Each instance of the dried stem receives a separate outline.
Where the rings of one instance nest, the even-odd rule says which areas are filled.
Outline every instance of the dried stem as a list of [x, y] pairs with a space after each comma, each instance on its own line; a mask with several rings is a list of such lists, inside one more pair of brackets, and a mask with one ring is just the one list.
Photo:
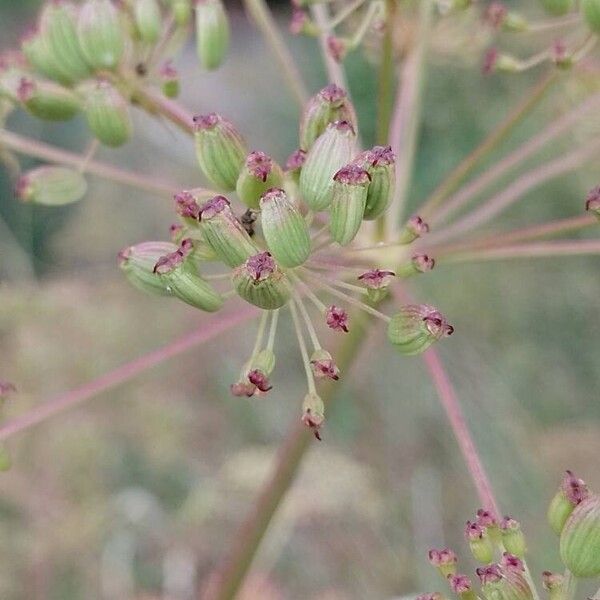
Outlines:
[[385, 225], [388, 233], [385, 239], [394, 239], [402, 218], [413, 173], [414, 160], [416, 152], [420, 119], [423, 76], [430, 29], [433, 5], [432, 0], [423, 0], [419, 4], [419, 11], [420, 19], [418, 41], [415, 47], [404, 63], [400, 74], [397, 93], [390, 126], [389, 141], [397, 156], [396, 169], [396, 185], [393, 199], [388, 213], [394, 221]]
[[264, 0], [244, 0], [244, 6], [263, 36], [273, 53], [281, 68], [282, 74], [300, 109], [304, 106], [309, 96], [299, 71], [289, 50], [285, 44], [275, 21], [267, 4]]
[[483, 507], [493, 513], [497, 518], [501, 514], [485, 469], [479, 456], [451, 382], [435, 348], [431, 348], [422, 355], [424, 362], [433, 382], [453, 432], [455, 436]]
[[429, 220], [434, 211], [448, 196], [452, 194], [485, 157], [503, 141], [507, 136], [529, 113], [544, 96], [551, 85], [559, 76], [555, 72], [544, 75], [541, 79], [527, 95], [520, 104], [516, 106], [502, 122], [490, 133], [487, 138], [453, 170], [449, 173], [420, 208], [419, 213], [425, 220]]
[[210, 340], [227, 331], [257, 314], [255, 309], [249, 307], [237, 310], [220, 318], [205, 324], [190, 334], [184, 336], [167, 345], [139, 357], [79, 387], [58, 396], [40, 405], [23, 415], [17, 417], [0, 427], [0, 441], [5, 440], [11, 436], [41, 423], [48, 419], [75, 407], [104, 391], [111, 389], [129, 380], [143, 372], [198, 345]]
[[[78, 155], [20, 135], [6, 130], [0, 130], [0, 146], [4, 146], [20, 154], [35, 157], [56, 164], [66, 165], [79, 169], [82, 165], [82, 157]], [[115, 166], [88, 159], [84, 166], [83, 171], [94, 175], [144, 191], [161, 195], [171, 195], [179, 186], [175, 184], [153, 179], [150, 175], [133, 173]]]

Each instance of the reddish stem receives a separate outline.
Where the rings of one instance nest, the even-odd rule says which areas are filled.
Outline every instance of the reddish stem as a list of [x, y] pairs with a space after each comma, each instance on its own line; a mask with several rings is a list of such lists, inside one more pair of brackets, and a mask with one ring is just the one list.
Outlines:
[[112, 388], [169, 359], [182, 353], [191, 348], [215, 337], [256, 314], [255, 309], [251, 308], [237, 310], [214, 321], [203, 325], [192, 333], [182, 337], [169, 344], [137, 358], [77, 388], [59, 395], [35, 408], [21, 416], [10, 421], [0, 428], [0, 441], [31, 427], [78, 405], [98, 394]]
[[479, 456], [451, 382], [448, 376], [436, 350], [430, 347], [422, 356], [434, 384], [459, 446], [483, 507], [499, 517], [500, 511], [484, 467]]

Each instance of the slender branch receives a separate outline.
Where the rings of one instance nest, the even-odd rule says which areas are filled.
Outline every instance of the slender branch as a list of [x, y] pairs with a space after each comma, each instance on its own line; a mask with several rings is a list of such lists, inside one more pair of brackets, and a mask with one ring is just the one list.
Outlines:
[[291, 53], [285, 44], [266, 2], [263, 0], [244, 0], [244, 5], [247, 11], [262, 34], [265, 40], [272, 50], [274, 56], [280, 65], [282, 74], [300, 109], [302, 109], [309, 96], [299, 71], [295, 63]]
[[512, 169], [522, 164], [535, 153], [550, 142], [571, 129], [575, 123], [593, 111], [597, 111], [600, 107], [600, 94], [596, 94], [551, 125], [487, 170], [451, 197], [430, 216], [429, 223], [438, 223], [444, 220], [451, 214], [455, 212]]
[[137, 89], [134, 96], [135, 101], [139, 103], [141, 107], [149, 113], [162, 116], [174, 124], [185, 133], [193, 134], [193, 114], [176, 101], [165, 97], [162, 93], [148, 87]]
[[520, 258], [545, 258], [565, 256], [595, 255], [600, 253], [600, 240], [578, 240], [576, 241], [564, 241], [542, 242], [527, 244], [519, 244], [470, 251], [451, 253], [439, 257], [440, 262], [451, 263], [479, 262]]
[[396, 169], [396, 185], [393, 199], [388, 213], [394, 221], [387, 224], [388, 234], [387, 239], [392, 239], [396, 233], [402, 218], [412, 177], [417, 144], [420, 120], [423, 77], [427, 48], [430, 37], [429, 32], [433, 5], [431, 0], [422, 0], [419, 4], [420, 21], [417, 45], [405, 61], [400, 74], [396, 99], [391, 121], [389, 140], [397, 156]]
[[538, 186], [578, 168], [586, 162], [596, 157], [600, 147], [600, 142], [596, 139], [586, 145], [535, 168], [522, 175], [506, 188], [489, 199], [485, 204], [469, 213], [451, 225], [429, 236], [429, 243], [439, 243], [463, 234], [487, 222], [523, 197], [527, 193]]
[[386, 0], [386, 24], [382, 46], [382, 54], [379, 68], [378, 81], [377, 108], [377, 131], [376, 136], [378, 144], [383, 145], [388, 143], [390, 124], [391, 120], [392, 98], [392, 91], [395, 70], [393, 56], [394, 45], [393, 40], [393, 29], [392, 25], [394, 22], [395, 4], [395, 0]]
[[434, 348], [430, 348], [421, 356], [430, 375], [459, 446], [483, 507], [498, 517], [501, 513], [483, 464], [479, 456], [452, 384], [441, 361], [437, 352]]
[[334, 59], [328, 49], [327, 41], [328, 37], [331, 33], [330, 24], [329, 11], [327, 5], [321, 3], [319, 4], [313, 4], [310, 8], [311, 15], [321, 32], [319, 36], [319, 42], [329, 82], [337, 85], [348, 91], [348, 87], [344, 71], [343, 66]]
[[484, 141], [474, 150], [454, 169], [448, 174], [419, 209], [419, 213], [425, 220], [429, 220], [435, 208], [441, 204], [449, 195], [453, 193], [486, 156], [504, 140], [507, 136], [529, 113], [543, 97], [554, 81], [559, 77], [554, 71], [549, 74], [545, 74], [541, 79], [527, 95], [492, 132], [488, 135]]
[[5, 440], [15, 434], [28, 429], [81, 404], [102, 392], [109, 390], [158, 365], [196, 346], [214, 338], [257, 314], [253, 308], [248, 307], [237, 310], [203, 325], [193, 332], [147, 354], [141, 356], [83, 385], [68, 392], [61, 394], [4, 424], [0, 429], [0, 441]]
[[[84, 166], [84, 171], [94, 175], [141, 190], [159, 195], [170, 195], [180, 186], [176, 184], [154, 179], [148, 175], [135, 173], [110, 165], [89, 159]], [[12, 132], [0, 130], [0, 144], [20, 154], [31, 156], [56, 164], [68, 165], [77, 169], [82, 166], [82, 157], [78, 155], [35, 140], [30, 139]]]
[[[262, 488], [254, 506], [232, 537], [232, 547], [215, 574], [215, 585], [203, 596], [201, 600], [231, 600], [235, 599], [250, 568], [254, 557], [281, 502], [294, 481], [302, 460], [314, 436], [297, 418], [294, 421], [287, 434], [283, 445], [276, 455], [274, 469]], [[366, 325], [369, 321], [367, 317], [357, 313], [352, 320], [353, 327], [336, 354], [336, 362], [342, 371], [348, 371], [366, 337]], [[322, 384], [320, 395], [329, 407], [337, 397], [335, 383], [328, 381]]]

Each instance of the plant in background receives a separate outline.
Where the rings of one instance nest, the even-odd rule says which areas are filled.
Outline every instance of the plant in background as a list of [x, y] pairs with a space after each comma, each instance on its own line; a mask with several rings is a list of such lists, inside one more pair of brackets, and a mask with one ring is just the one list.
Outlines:
[[[596, 225], [599, 210], [598, 189], [591, 190], [581, 215], [507, 231], [475, 233], [537, 186], [576, 169], [599, 155], [600, 143], [592, 134], [567, 153], [523, 172], [474, 208], [468, 206], [600, 107], [600, 94], [593, 94], [478, 175], [472, 173], [557, 82], [577, 73], [593, 51], [599, 32], [600, 0], [540, 2], [551, 17], [541, 20], [514, 12], [500, 3], [440, 0], [435, 14], [433, 0], [359, 0], [347, 3], [294, 2], [291, 32], [319, 38], [330, 83], [311, 97], [264, 1], [246, 0], [245, 7], [265, 38], [300, 109], [298, 147], [284, 163], [249, 145], [234, 124], [216, 112], [193, 116], [175, 101], [180, 85], [173, 59], [195, 27], [199, 60], [205, 69], [215, 69], [223, 62], [231, 38], [227, 14], [220, 0], [122, 0], [86, 0], [80, 4], [59, 0], [45, 3], [37, 25], [23, 40], [20, 52], [6, 53], [0, 67], [1, 147], [5, 161], [15, 167], [14, 151], [51, 162], [19, 176], [15, 191], [22, 200], [50, 206], [81, 200], [86, 190], [85, 173], [92, 173], [151, 192], [173, 195], [178, 222], [170, 227], [171, 241], [146, 241], [124, 248], [118, 262], [128, 281], [145, 292], [178, 300], [203, 311], [217, 314], [234, 296], [261, 310], [255, 345], [231, 390], [235, 396], [251, 397], [269, 393], [276, 360], [274, 347], [281, 311], [290, 310], [307, 383], [300, 421], [285, 442], [273, 475], [220, 572], [211, 598], [234, 598], [270, 521], [291, 482], [309, 442], [308, 428], [319, 440], [327, 403], [332, 400], [332, 383], [346, 373], [363, 337], [362, 323], [374, 317], [386, 323], [388, 340], [403, 355], [423, 354], [484, 506], [466, 530], [472, 556], [486, 565], [477, 570], [487, 600], [538, 598], [524, 559], [525, 542], [516, 520], [498, 520], [499, 510], [451, 386], [432, 344], [454, 331], [438, 308], [412, 300], [411, 278], [444, 263], [600, 253], [598, 240], [535, 241]], [[478, 148], [454, 169], [412, 215], [405, 210], [418, 144], [419, 111], [428, 44], [443, 53], [440, 38], [431, 32], [451, 24], [458, 40], [466, 32], [477, 40], [516, 34], [536, 45], [539, 33], [561, 31], [562, 37], [527, 60], [494, 49], [481, 56], [485, 71], [519, 72], [544, 67], [543, 77]], [[133, 107], [170, 121], [194, 137], [199, 169], [211, 186], [184, 190], [92, 159], [98, 142], [109, 147], [123, 146], [134, 135], [130, 112]], [[561, 558], [575, 577], [598, 577], [599, 536], [598, 497], [587, 493], [584, 484], [568, 473], [549, 511], [550, 524], [560, 536]], [[150, 360], [134, 363], [0, 427], [0, 442], [182, 350], [258, 313], [237, 307], [198, 335], [155, 353]], [[17, 107], [45, 120], [67, 120], [82, 112], [94, 139], [82, 158], [7, 131], [6, 120]], [[364, 147], [342, 64], [349, 52], [362, 50], [378, 69], [377, 134], [370, 149]], [[469, 578], [456, 573], [456, 555], [447, 549], [429, 554], [460, 600], [477, 598]], [[571, 579], [548, 574], [544, 580], [552, 598], [572, 598]], [[337, 351], [323, 348], [316, 324], [339, 333], [343, 340]], [[400, 305], [388, 315], [387, 305], [392, 301]], [[2, 398], [11, 388], [6, 383], [0, 389]]]

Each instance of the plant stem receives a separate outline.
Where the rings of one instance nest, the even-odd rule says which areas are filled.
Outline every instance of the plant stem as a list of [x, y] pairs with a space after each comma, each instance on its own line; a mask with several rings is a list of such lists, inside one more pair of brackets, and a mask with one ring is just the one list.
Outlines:
[[264, 0], [244, 0], [244, 4], [247, 11], [260, 31], [272, 51], [275, 58], [278, 62], [283, 76], [300, 109], [302, 109], [309, 96], [299, 71], [289, 50], [285, 44], [274, 20], [270, 10]]
[[[311, 431], [303, 425], [299, 418], [294, 420], [277, 455], [274, 470], [261, 490], [254, 506], [232, 538], [232, 547], [215, 574], [215, 584], [202, 600], [232, 600], [236, 597], [251, 566], [254, 557], [281, 502], [294, 481], [302, 460], [314, 437]], [[357, 313], [353, 319], [353, 326], [336, 354], [336, 362], [342, 371], [348, 370], [356, 356], [366, 336], [365, 326], [369, 321], [366, 316]], [[335, 383], [329, 381], [323, 382], [320, 394], [326, 405], [330, 406], [337, 396]]]
[[[141, 190], [159, 195], [170, 195], [178, 188], [177, 184], [156, 180], [149, 175], [133, 173], [115, 166], [92, 160], [88, 160], [85, 164], [83, 171], [97, 176]], [[80, 168], [82, 164], [81, 156], [5, 130], [0, 130], [0, 144], [20, 154], [26, 155], [41, 159], [52, 163], [70, 166], [76, 169]]]
[[388, 213], [393, 221], [387, 223], [388, 234], [385, 239], [393, 239], [398, 230], [399, 224], [402, 219], [413, 174], [414, 161], [416, 153], [422, 100], [423, 76], [428, 45], [433, 5], [432, 0], [422, 0], [419, 4], [419, 24], [418, 41], [416, 46], [405, 61], [400, 74], [397, 93], [390, 126], [389, 140], [397, 158], [396, 167], [396, 185], [394, 195]]
[[449, 195], [453, 193], [483, 159], [506, 138], [509, 133], [524, 119], [543, 97], [553, 82], [557, 81], [558, 75], [554, 71], [549, 74], [545, 74], [527, 95], [492, 132], [488, 135], [482, 143], [474, 150], [453, 170], [449, 173], [420, 208], [418, 213], [426, 220], [430, 219], [433, 212]]
[[509, 245], [464, 252], [451, 253], [441, 256], [438, 260], [449, 263], [481, 262], [495, 260], [502, 260], [520, 258], [546, 258], [564, 256], [593, 255], [600, 254], [600, 240], [580, 240], [572, 241], [559, 241]]
[[596, 157], [600, 147], [599, 141], [595, 139], [586, 145], [543, 164], [525, 173], [482, 205], [447, 227], [430, 235], [428, 239], [429, 243], [438, 243], [461, 235], [487, 222], [513, 204], [534, 188], [576, 169], [586, 162]]
[[83, 385], [68, 392], [61, 394], [34, 408], [25, 414], [15, 418], [0, 427], [0, 441], [5, 440], [15, 434], [37, 425], [90, 399], [100, 393], [113, 388], [129, 380], [143, 372], [196, 346], [210, 340], [227, 331], [257, 314], [255, 309], [249, 307], [237, 310], [204, 324], [193, 332], [147, 354], [141, 356]]
[[448, 199], [429, 219], [429, 224], [438, 223], [446, 219], [450, 214], [454, 213], [513, 168], [522, 164], [534, 154], [550, 142], [566, 132], [570, 131], [574, 124], [592, 111], [597, 111], [600, 107], [600, 94], [596, 94], [558, 120], [552, 123], [545, 129], [514, 151], [488, 169], [479, 176]]
[[489, 480], [482, 462], [479, 456], [452, 384], [440, 359], [436, 349], [430, 348], [421, 356], [430, 375], [459, 446], [483, 507], [491, 512], [498, 518], [501, 514]]
[[193, 114], [182, 106], [176, 101], [166, 98], [162, 93], [147, 87], [137, 89], [134, 95], [134, 100], [145, 110], [151, 114], [162, 116], [174, 124], [184, 132], [189, 134], [193, 134]]
[[330, 27], [330, 21], [327, 4], [313, 4], [310, 8], [311, 15], [321, 32], [319, 36], [319, 41], [322, 55], [329, 82], [335, 84], [349, 92], [343, 66], [335, 60], [328, 50], [327, 39], [331, 32]]

